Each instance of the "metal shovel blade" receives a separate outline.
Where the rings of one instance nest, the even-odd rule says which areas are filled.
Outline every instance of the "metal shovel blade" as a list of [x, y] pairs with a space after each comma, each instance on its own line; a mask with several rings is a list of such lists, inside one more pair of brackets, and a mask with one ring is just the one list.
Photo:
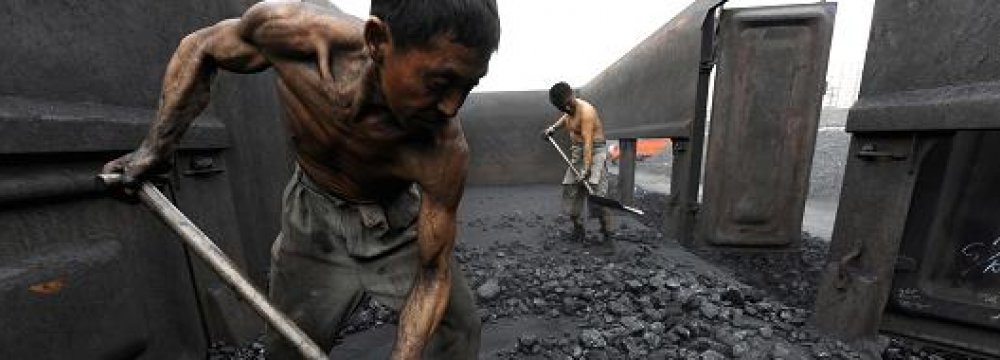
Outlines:
[[598, 205], [621, 210], [633, 213], [637, 215], [644, 215], [644, 211], [640, 209], [633, 207], [625, 205], [616, 200], [599, 196], [598, 195], [588, 194], [588, 200]]

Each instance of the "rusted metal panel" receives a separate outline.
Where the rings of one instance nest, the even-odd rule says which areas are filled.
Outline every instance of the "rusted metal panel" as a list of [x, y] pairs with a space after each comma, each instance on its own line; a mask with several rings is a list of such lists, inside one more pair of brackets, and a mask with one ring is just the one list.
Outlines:
[[689, 124], [691, 129], [687, 138], [672, 138], [673, 161], [672, 165], [670, 193], [667, 203], [666, 216], [663, 220], [665, 232], [684, 245], [693, 244], [700, 195], [706, 119], [709, 86], [715, 59], [714, 49], [717, 29], [716, 20], [718, 9], [712, 7], [702, 23], [699, 66], [695, 86], [695, 95], [694, 116]]
[[618, 185], [619, 187], [618, 192], [620, 200], [625, 204], [630, 205], [634, 205], [635, 176], [636, 160], [636, 139], [619, 139], [620, 156], [618, 160], [619, 168]]
[[[872, 343], [880, 330], [980, 353], [1000, 355], [1000, 348], [994, 340], [1000, 331], [997, 319], [999, 286], [992, 262], [995, 240], [1000, 234], [996, 219], [1000, 210], [1000, 193], [995, 188], [1000, 175], [993, 158], [1000, 148], [1000, 119], [995, 115], [1000, 109], [1000, 58], [994, 56], [1000, 48], [996, 40], [1000, 35], [1000, 3], [979, 1], [925, 1], [885, 0], [875, 2], [874, 17], [860, 98], [848, 117], [847, 128], [853, 135], [852, 144], [863, 144], [851, 150], [828, 266], [820, 286], [816, 311], [817, 327], [849, 340]], [[911, 138], [909, 147], [883, 147], [877, 142], [888, 137]], [[881, 166], [851, 166], [861, 162]]]
[[1000, 132], [887, 132], [855, 134], [828, 261], [817, 298], [815, 323], [823, 330], [860, 344], [871, 343], [880, 330], [943, 345], [954, 346], [974, 353], [1000, 355], [1000, 348], [994, 340], [1000, 326], [993, 318], [1000, 310], [996, 295], [999, 287], [991, 258], [997, 252], [991, 247], [1000, 232], [996, 222], [1000, 209], [1000, 194], [993, 185], [1000, 179], [1000, 170], [988, 165], [1000, 147]]
[[708, 13], [726, 0], [698, 0], [692, 4], [584, 86], [582, 90], [583, 97], [592, 102], [599, 110], [605, 125], [605, 134], [609, 139], [632, 138], [691, 137], [692, 123], [695, 119], [700, 67], [705, 49], [703, 45], [702, 26]]
[[[244, 246], [247, 263], [246, 273], [256, 285], [262, 287], [266, 286], [266, 272], [270, 265], [270, 253], [271, 245], [279, 232], [283, 190], [290, 178], [295, 158], [288, 145], [285, 125], [279, 115], [280, 110], [274, 89], [274, 75], [269, 73], [252, 75], [220, 74], [213, 91], [210, 107], [213, 116], [223, 120], [231, 147], [226, 149], [218, 160], [225, 162], [236, 219], [232, 222], [237, 224], [240, 231], [240, 241]], [[193, 134], [187, 133], [185, 139]]]
[[[15, 112], [20, 116], [34, 116], [10, 126], [0, 119], [0, 153], [12, 153], [9, 148], [30, 152], [57, 152], [130, 150], [138, 145], [154, 116], [167, 63], [182, 38], [189, 33], [227, 18], [239, 17], [245, 9], [258, 1], [244, 0], [201, 1], [183, 0], [169, 2], [142, 0], [120, 4], [93, 2], [12, 0], [0, 2], [0, 33], [17, 34], [0, 45], [0, 95], [30, 100], [16, 101], [28, 109]], [[208, 138], [224, 142], [210, 147], [232, 146], [225, 156], [235, 180], [231, 189], [238, 214], [237, 223], [244, 232], [251, 277], [262, 286], [269, 261], [269, 247], [278, 232], [282, 190], [291, 173], [292, 157], [288, 153], [271, 74], [234, 75], [222, 71], [214, 83], [212, 99], [205, 117], [198, 119], [182, 139], [182, 144]], [[77, 141], [57, 143], [48, 137], [53, 132], [76, 132]], [[94, 140], [115, 139], [105, 148], [92, 147]], [[12, 108], [16, 102], [1, 98], [2, 107]], [[112, 132], [110, 122], [131, 122], [132, 126], [115, 126]], [[89, 117], [95, 113], [102, 118]]]
[[[46, 243], [58, 252], [85, 243], [109, 242], [121, 245], [121, 249], [101, 265], [85, 271], [93, 286], [68, 290], [60, 308], [47, 312], [20, 297], [16, 305], [25, 307], [25, 317], [45, 317], [51, 320], [26, 327], [33, 334], [64, 332], [75, 337], [53, 337], [34, 349], [6, 345], [26, 335], [11, 328], [0, 332], [0, 358], [131, 358], [133, 354], [118, 352], [119, 342], [140, 343], [145, 358], [203, 358], [209, 340], [245, 340], [262, 330], [253, 320], [222, 321], [224, 311], [233, 316], [242, 305], [233, 299], [197, 261], [191, 261], [169, 231], [150, 217], [143, 208], [108, 199], [88, 188], [88, 181], [105, 162], [139, 145], [155, 115], [164, 69], [182, 36], [197, 29], [240, 14], [253, 2], [241, 0], [218, 1], [211, 4], [184, 0], [169, 3], [142, 1], [111, 5], [101, 3], [67, 6], [66, 1], [40, 2], [14, 0], [0, 4], [0, 29], [17, 36], [0, 45], [0, 72], [4, 77], [0, 84], [0, 229], [28, 232], [20, 241]], [[232, 255], [261, 286], [267, 270], [270, 246], [279, 229], [280, 193], [290, 173], [290, 163], [270, 74], [242, 77], [221, 73], [213, 84], [213, 102], [182, 139], [170, 195]], [[125, 295], [131, 306], [108, 296], [110, 307], [74, 307], [117, 287], [132, 289]], [[191, 158], [208, 154], [223, 172], [192, 168]], [[9, 248], [13, 259], [43, 258], [35, 248]], [[72, 341], [86, 337], [128, 340], [113, 342], [95, 341], [85, 347]], [[104, 317], [123, 326], [98, 326]], [[70, 235], [89, 228], [82, 240]], [[124, 19], [110, 23], [105, 18]]]
[[167, 2], [143, 0], [126, 3], [96, 2], [80, 3], [64, 0], [42, 2], [29, 0], [0, 1], [0, 32], [10, 34], [0, 45], [0, 75], [0, 94], [69, 102], [109, 104], [154, 109], [158, 101], [163, 72], [178, 41], [188, 33], [202, 27], [211, 25], [226, 17], [238, 17], [246, 4], [237, 0], [214, 1], [210, 3], [188, 0]]
[[[899, 242], [906, 224], [906, 216], [913, 193], [914, 177], [910, 171], [918, 164], [910, 162], [914, 141], [913, 133], [888, 134], [859, 134], [852, 138], [832, 241], [816, 299], [814, 321], [822, 330], [848, 340], [875, 339], [891, 281]], [[886, 157], [871, 157], [873, 153], [894, 154]]]
[[[1000, 190], [995, 186], [1000, 180], [1000, 167], [994, 166], [996, 153], [1000, 153], [1000, 131], [960, 131], [945, 141], [929, 144], [921, 150], [928, 163], [919, 175], [907, 225], [900, 247], [889, 303], [889, 311], [965, 324], [996, 333], [1000, 328], [1000, 254]], [[951, 336], [934, 340], [1000, 356], [1000, 346], [994, 341], [977, 343], [965, 336]], [[899, 331], [913, 330], [905, 327], [893, 327]]]
[[[216, 149], [187, 149], [179, 152], [174, 176], [169, 193], [179, 209], [210, 237], [245, 275], [250, 269], [245, 247], [253, 246], [253, 243], [244, 243], [233, 199], [229, 176], [229, 171], [223, 151]], [[263, 323], [246, 302], [239, 300], [232, 292], [219, 290], [230, 287], [202, 260], [189, 253], [199, 301], [209, 337], [214, 340], [224, 340], [231, 343], [242, 343], [255, 339], [263, 328]], [[135, 209], [142, 212], [147, 209]], [[222, 310], [221, 305], [228, 307]]]
[[[0, 154], [11, 155], [36, 155], [60, 153], [78, 153], [112, 151], [132, 151], [148, 131], [149, 121], [155, 117], [155, 109], [150, 109], [91, 103], [75, 103], [8, 96], [0, 96]], [[230, 146], [225, 126], [220, 119], [211, 115], [204, 115], [199, 117], [186, 133], [178, 148], [218, 149]]]
[[817, 131], [836, 3], [817, 4], [722, 10], [720, 30], [720, 59], [718, 63], [705, 174], [705, 184], [700, 236], [707, 244], [725, 246], [788, 246], [800, 241], [802, 219], [809, 182], [809, 173]]
[[[0, 103], [0, 118], [4, 131], [0, 136], [4, 140], [0, 157], [0, 235], [5, 246], [0, 247], [0, 293], [5, 307], [19, 310], [0, 314], [0, 322], [24, 324], [0, 330], [0, 358], [62, 359], [67, 358], [128, 358], [140, 354], [153, 358], [202, 358], [209, 339], [246, 340], [255, 337], [263, 326], [241, 319], [222, 321], [218, 309], [208, 304], [226, 302], [231, 310], [245, 306], [225, 297], [225, 293], [209, 298], [215, 278], [190, 259], [165, 228], [139, 208], [110, 198], [98, 187], [94, 177], [102, 164], [134, 146], [146, 129], [135, 114], [152, 114], [152, 111], [105, 105], [23, 100], [6, 97]], [[194, 155], [207, 154], [220, 161], [229, 137], [224, 126], [209, 115], [180, 146], [177, 181], [174, 193], [196, 220], [205, 224], [206, 230], [221, 239], [219, 246], [242, 261], [243, 255], [226, 173], [192, 168]]]
[[0, 312], [0, 323], [17, 325], [0, 328], [0, 359], [132, 358], [140, 355], [156, 358], [194, 359], [203, 357], [207, 342], [184, 249], [175, 242], [155, 219], [133, 206], [100, 194], [96, 185], [87, 190], [84, 179], [94, 176], [105, 158], [96, 154], [77, 154], [72, 161], [66, 156], [24, 159], [0, 155], [0, 184], [28, 183], [21, 186], [3, 186], [4, 191], [43, 185], [29, 198], [25, 196], [0, 205], [0, 296], [5, 311]]
[[[131, 358], [145, 351], [149, 344], [151, 335], [141, 301], [137, 301], [136, 284], [121, 258], [125, 257], [123, 243], [108, 239], [98, 239], [92, 242], [54, 246], [41, 245], [30, 254], [20, 253], [15, 256], [3, 256], [4, 265], [0, 274], [0, 304], [4, 304], [0, 317], [7, 328], [0, 332], [0, 357], [7, 359], [49, 359], [78, 358], [82, 359]], [[6, 232], [5, 244], [19, 241], [14, 236], [25, 236], [22, 232]], [[0, 222], [11, 220], [11, 214], [0, 214]], [[0, 225], [0, 229], [11, 230], [9, 226]], [[28, 241], [45, 240], [34, 237]], [[130, 331], [120, 331], [124, 327]]]
[[859, 100], [851, 112], [847, 127], [851, 132], [880, 131], [975, 129], [998, 129], [1000, 125], [995, 119], [1000, 110], [1000, 59], [996, 40], [1000, 34], [1000, 2], [970, 0], [932, 1], [880, 0], [875, 3], [870, 41]]

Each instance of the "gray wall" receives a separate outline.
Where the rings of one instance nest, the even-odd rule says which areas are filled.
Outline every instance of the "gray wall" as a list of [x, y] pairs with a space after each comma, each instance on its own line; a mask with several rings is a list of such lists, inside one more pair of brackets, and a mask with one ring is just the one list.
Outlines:
[[[143, 358], [203, 358], [208, 340], [253, 335], [253, 323], [239, 329], [209, 310], [213, 307], [237, 308], [216, 279], [196, 260], [191, 259], [172, 234], [141, 207], [110, 199], [94, 187], [93, 176], [103, 163], [137, 146], [155, 113], [164, 69], [179, 40], [190, 31], [242, 13], [250, 1], [145, 1], [119, 2], [35, 1], [12, 0], [0, 3], [0, 32], [8, 35], [0, 45], [0, 250], [0, 303], [12, 311], [0, 312], [0, 323], [21, 325], [0, 330], [0, 358], [121, 358], [141, 354]], [[178, 175], [168, 193], [182, 210], [189, 214], [226, 252], [258, 279], [262, 279], [266, 250], [277, 231], [280, 189], [288, 175], [288, 163], [277, 113], [268, 74], [236, 80], [223, 74], [216, 83], [212, 107], [184, 137], [176, 169], [184, 174], [193, 156], [210, 157], [223, 172], [212, 175]], [[59, 284], [48, 288], [38, 284]], [[53, 291], [25, 291], [31, 288]]]
[[[891, 1], [877, 4], [859, 98], [852, 110], [847, 125], [848, 131], [968, 129], [997, 128], [993, 120], [1000, 111], [1000, 86], [997, 82], [997, 70], [1000, 65], [994, 30], [1000, 27], [1000, 22], [995, 15], [1000, 3], [962, 0], [962, 1], [918, 3]], [[892, 12], [887, 4], [906, 6], [907, 11]], [[915, 23], [936, 25], [932, 26], [914, 26]]]
[[[239, 16], [253, 0], [199, 1], [80, 2], [67, 0], [43, 1], [11, 0], [0, 3], [0, 28], [7, 36], [0, 46], [0, 95], [78, 103], [95, 103], [154, 110], [158, 101], [164, 69], [179, 40], [187, 33], [225, 18]], [[267, 248], [277, 231], [281, 189], [290, 174], [285, 142], [269, 74], [238, 77], [224, 74], [217, 80], [209, 113], [224, 122], [233, 148], [223, 154], [227, 161], [243, 241], [247, 244], [252, 276], [260, 283], [267, 263]], [[142, 137], [129, 135], [136, 146]]]
[[616, 139], [623, 138], [688, 137], [695, 114], [699, 67], [702, 48], [702, 25], [708, 11], [725, 0], [700, 0], [695, 2], [643, 41], [585, 85], [582, 90], [582, 97], [593, 103], [599, 110], [605, 125], [605, 132], [608, 138]]
[[96, 102], [108, 104], [144, 107], [154, 107], [158, 98], [162, 71], [178, 41], [184, 34], [225, 17], [239, 15], [242, 1], [184, 1], [82, 2], [70, 0], [37, 1], [25, 0], [9, 0], [0, 4], [0, 29], [6, 35], [0, 45], [0, 94], [78, 102]]
[[[503, 185], [541, 183], [558, 183], [567, 167], [552, 146], [540, 137], [541, 132], [557, 120], [561, 114], [548, 101], [547, 91], [516, 91], [512, 92], [491, 92], [470, 94], [459, 114], [469, 144], [471, 154], [468, 183], [472, 185]], [[567, 137], [561, 132], [556, 138], [567, 152]]]

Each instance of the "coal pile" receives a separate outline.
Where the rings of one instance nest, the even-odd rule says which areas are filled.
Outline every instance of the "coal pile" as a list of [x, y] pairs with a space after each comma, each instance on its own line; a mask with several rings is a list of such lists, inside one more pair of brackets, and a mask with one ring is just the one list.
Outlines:
[[795, 251], [778, 251], [772, 252], [752, 251], [748, 252], [724, 251], [713, 249], [699, 250], [695, 252], [698, 256], [728, 269], [743, 283], [765, 290], [771, 295], [786, 304], [802, 308], [812, 309], [829, 246], [826, 240], [803, 233], [802, 243]]
[[881, 357], [886, 360], [905, 360], [916, 359], [939, 360], [958, 360], [989, 359], [985, 357], [957, 353], [950, 350], [922, 344], [915, 343], [900, 339], [887, 339], [888, 344]]
[[[732, 251], [716, 249], [704, 249], [692, 250], [698, 256], [712, 263], [728, 269], [737, 279], [746, 284], [766, 291], [771, 296], [788, 305], [809, 309], [813, 307], [818, 284], [829, 248], [829, 241], [804, 232], [799, 247], [786, 251]], [[648, 209], [646, 215], [640, 218], [641, 222], [651, 227], [658, 226], [664, 217], [663, 210], [667, 201], [667, 195], [643, 190], [638, 188], [635, 195], [636, 201], [641, 209]]]
[[[461, 222], [465, 241], [456, 247], [456, 257], [479, 304], [479, 315], [484, 323], [484, 359], [861, 359], [861, 355], [844, 343], [825, 338], [808, 324], [818, 270], [826, 255], [826, 243], [807, 236], [802, 253], [764, 254], [692, 254], [655, 230], [632, 221], [619, 221], [617, 254], [609, 255], [599, 243], [595, 226], [590, 226], [587, 242], [569, 241], [566, 220], [558, 220], [551, 209], [533, 206], [552, 202], [534, 200], [544, 195], [543, 191], [518, 188], [518, 193], [483, 192], [469, 203], [483, 202], [482, 208], [467, 212]], [[398, 322], [398, 313], [369, 300], [355, 314], [342, 335], [352, 335], [347, 344], [364, 339], [370, 344], [388, 345], [387, 329], [367, 330]], [[962, 359], [940, 352], [884, 337], [884, 359]], [[637, 196], [640, 206], [653, 212], [663, 207], [648, 202], [663, 200], [641, 192]], [[648, 216], [642, 220], [654, 225], [658, 217]], [[378, 358], [367, 353], [349, 358]], [[234, 356], [213, 359], [260, 359]], [[524, 196], [502, 202], [499, 198]], [[515, 204], [505, 208], [494, 205]]]
[[[486, 327], [505, 319], [534, 318], [557, 320], [571, 324], [557, 332], [524, 329], [515, 342], [489, 358], [516, 359], [861, 359], [859, 355], [845, 344], [823, 338], [807, 325], [808, 310], [785, 305], [764, 291], [741, 283], [731, 277], [706, 268], [706, 264], [689, 255], [689, 261], [681, 261], [667, 248], [660, 245], [666, 242], [658, 232], [642, 227], [621, 227], [618, 232], [618, 254], [607, 256], [593, 233], [586, 243], [567, 241], [568, 231], [553, 225], [539, 225], [545, 227], [546, 237], [533, 245], [517, 241], [481, 247], [460, 245], [455, 252], [479, 304], [479, 314]], [[356, 313], [347, 332], [363, 331], [383, 323], [396, 323], [398, 314], [370, 300]]]
[[265, 360], [264, 346], [261, 338], [242, 346], [236, 346], [222, 342], [215, 342], [209, 347], [206, 359], [211, 360]]
[[857, 359], [861, 357], [843, 343], [821, 338], [806, 323], [809, 314], [806, 310], [787, 306], [768, 297], [766, 293], [731, 280], [704, 274], [697, 264], [679, 263], [659, 255], [657, 247], [644, 245], [631, 246], [617, 256], [593, 256], [587, 249], [576, 244], [565, 244], [556, 236], [540, 250], [516, 243], [500, 245], [481, 251], [462, 251], [471, 284], [476, 284], [483, 320], [487, 323], [506, 317], [537, 316], [552, 318], [567, 318], [577, 325], [559, 334], [542, 334], [524, 333], [513, 347], [499, 354], [501, 358], [518, 359], [732, 359]]

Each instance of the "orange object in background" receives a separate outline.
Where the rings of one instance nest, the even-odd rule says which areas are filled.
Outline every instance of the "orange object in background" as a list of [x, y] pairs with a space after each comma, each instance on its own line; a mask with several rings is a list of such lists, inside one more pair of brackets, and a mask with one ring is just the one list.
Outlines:
[[[636, 146], [636, 154], [637, 160], [641, 161], [653, 156], [661, 153], [670, 143], [670, 138], [654, 138], [652, 139], [638, 139]], [[620, 149], [617, 143], [609, 147], [610, 160], [616, 163], [620, 156]]]

